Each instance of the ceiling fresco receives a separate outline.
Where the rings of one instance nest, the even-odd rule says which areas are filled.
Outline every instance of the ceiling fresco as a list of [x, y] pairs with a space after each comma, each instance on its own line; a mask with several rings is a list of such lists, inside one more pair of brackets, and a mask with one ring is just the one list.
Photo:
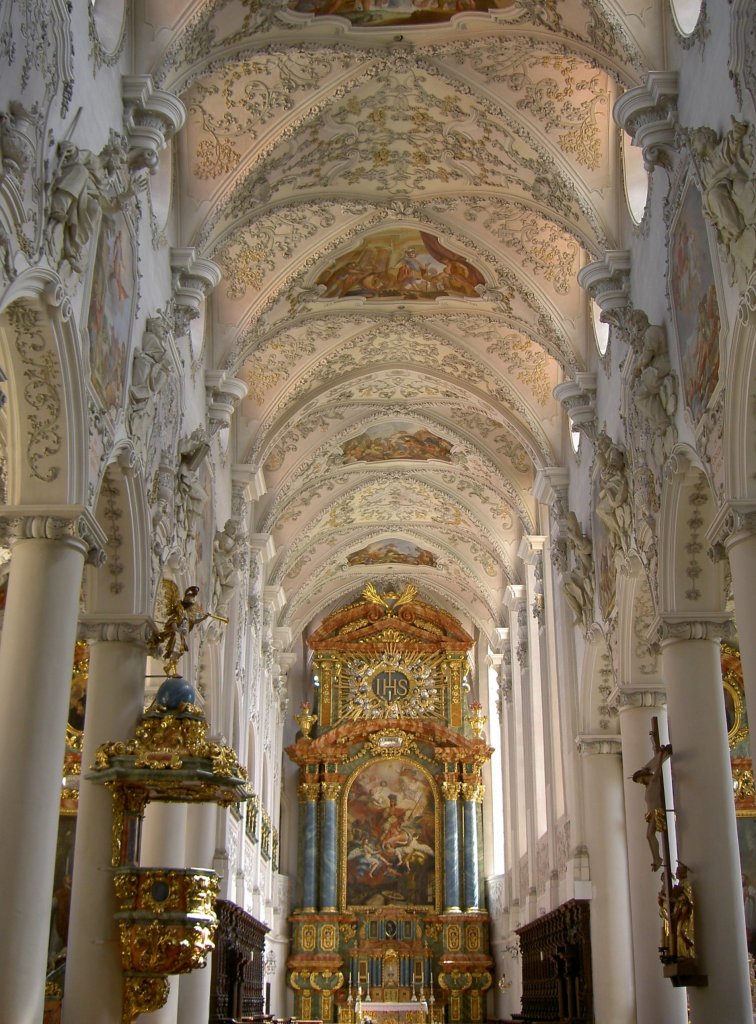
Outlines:
[[552, 395], [555, 385], [585, 366], [593, 338], [590, 312], [575, 279], [579, 269], [615, 244], [622, 204], [616, 190], [619, 142], [611, 114], [616, 97], [658, 62], [662, 32], [640, 0], [290, 0], [145, 0], [144, 45], [156, 83], [179, 94], [188, 109], [187, 127], [175, 145], [175, 187], [187, 245], [218, 264], [224, 275], [207, 311], [216, 365], [247, 383], [228, 457], [260, 473], [266, 490], [256, 504], [255, 531], [272, 536], [275, 551], [266, 565], [266, 582], [284, 588], [277, 625], [308, 631], [337, 604], [357, 596], [367, 580], [420, 581], [429, 598], [490, 636], [501, 623], [504, 588], [523, 579], [517, 552], [524, 534], [543, 531], [532, 489], [537, 470], [561, 464], [569, 439], [564, 413]]

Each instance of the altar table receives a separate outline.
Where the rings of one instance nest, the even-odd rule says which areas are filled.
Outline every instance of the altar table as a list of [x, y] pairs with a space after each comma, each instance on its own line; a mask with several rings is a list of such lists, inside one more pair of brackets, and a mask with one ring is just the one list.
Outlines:
[[359, 1024], [372, 1020], [379, 1024], [427, 1024], [428, 1018], [428, 1006], [426, 1000], [421, 1000], [402, 1002], [368, 1002], [363, 1000], [358, 1005], [356, 1017]]

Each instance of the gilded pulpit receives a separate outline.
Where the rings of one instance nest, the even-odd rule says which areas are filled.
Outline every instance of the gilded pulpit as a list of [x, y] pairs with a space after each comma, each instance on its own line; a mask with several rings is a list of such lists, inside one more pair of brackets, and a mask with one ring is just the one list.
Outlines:
[[419, 599], [415, 586], [382, 593], [369, 583], [359, 600], [330, 615], [308, 641], [313, 652], [315, 701], [306, 703], [297, 719], [302, 733], [287, 753], [300, 766], [300, 890], [292, 921], [292, 950], [288, 963], [298, 1018], [345, 1022], [371, 1020], [391, 1024], [407, 1021], [485, 1021], [485, 993], [492, 983], [488, 915], [482, 903], [482, 768], [492, 753], [482, 735], [483, 717], [478, 703], [466, 705], [464, 681], [473, 640], [452, 615]]

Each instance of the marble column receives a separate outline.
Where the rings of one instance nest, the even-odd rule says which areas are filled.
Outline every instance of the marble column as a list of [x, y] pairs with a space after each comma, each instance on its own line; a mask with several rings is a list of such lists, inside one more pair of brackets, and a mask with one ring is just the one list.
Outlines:
[[[218, 806], [212, 802], [189, 805], [187, 812], [186, 845], [185, 866], [208, 869], [212, 866], [215, 847], [216, 819], [218, 814]], [[197, 969], [172, 980], [170, 985], [178, 987], [178, 1021], [182, 1024], [208, 1024], [211, 990], [211, 953], [204, 968]]]
[[337, 911], [337, 799], [341, 786], [340, 782], [328, 781], [321, 784], [322, 800], [320, 882], [320, 911]]
[[646, 808], [644, 787], [632, 781], [632, 774], [648, 761], [652, 753], [650, 735], [653, 716], [658, 717], [661, 736], [666, 735], [666, 695], [662, 692], [628, 688], [618, 691], [614, 699], [619, 712], [627, 837], [633, 946], [633, 956], [637, 1009], [637, 1024], [687, 1024], [687, 1010], [685, 989], [675, 987], [664, 977], [658, 951], [661, 941], [659, 912], [657, 899], [661, 884], [661, 872], [652, 872], [651, 855], [646, 837]]
[[[109, 790], [85, 778], [99, 745], [110, 740], [126, 740], [133, 737], [137, 721], [143, 709], [147, 633], [145, 621], [136, 619], [109, 623], [88, 622], [80, 632], [89, 639], [90, 647], [86, 718], [82, 752], [82, 775], [79, 798], [63, 1016], [64, 1024], [121, 1024], [122, 976], [118, 933], [115, 921], [116, 906], [112, 873], [112, 798]], [[94, 976], [99, 980], [96, 986], [91, 983]]]
[[444, 799], [444, 913], [456, 912], [460, 911], [459, 830], [459, 813], [458, 800], [460, 785], [458, 781], [447, 781], [442, 782], [442, 788]]
[[466, 911], [476, 911], [480, 909], [479, 835], [478, 809], [482, 798], [482, 784], [478, 782], [464, 782], [461, 786], [463, 801], [464, 855], [463, 865], [464, 879], [464, 905]]
[[582, 736], [578, 742], [581, 759], [592, 894], [590, 913], [595, 1020], [609, 1024], [636, 1024], [634, 983], [629, 969], [633, 961], [628, 872], [621, 752], [619, 736]]
[[0, 650], [0, 774], [3, 786], [3, 818], [7, 826], [4, 843], [0, 843], [0, 877], [3, 881], [3, 924], [7, 940], [0, 961], [0, 1020], [21, 1024], [39, 1024], [43, 1014], [45, 978], [65, 738], [82, 573], [93, 535], [101, 536], [96, 523], [83, 514], [74, 519], [57, 515], [19, 516], [5, 526], [12, 539], [12, 559]]
[[655, 629], [661, 643], [662, 673], [666, 684], [674, 786], [678, 856], [688, 867], [695, 903], [696, 963], [708, 980], [707, 986], [687, 989], [692, 1024], [741, 1024], [752, 1017], [743, 902], [731, 770], [722, 688], [719, 640], [729, 625], [724, 616], [713, 616], [693, 621], [667, 615], [656, 620]]
[[[188, 815], [188, 805], [184, 803], [170, 803], [154, 802], [147, 805], [143, 826], [140, 863], [144, 867], [184, 867]], [[178, 1010], [179, 1000], [179, 976], [170, 976], [170, 990], [165, 1005], [152, 1013], [144, 1014], [139, 1018], [141, 1024], [179, 1024]]]
[[318, 830], [317, 812], [318, 807], [319, 783], [313, 782], [305, 782], [299, 784], [298, 793], [300, 802], [304, 807], [304, 827], [302, 843], [303, 855], [303, 867], [302, 912], [317, 911]]

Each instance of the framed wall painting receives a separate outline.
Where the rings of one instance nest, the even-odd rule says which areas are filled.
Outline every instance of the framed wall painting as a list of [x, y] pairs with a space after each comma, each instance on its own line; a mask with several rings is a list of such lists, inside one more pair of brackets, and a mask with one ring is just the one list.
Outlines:
[[709, 231], [704, 216], [700, 191], [690, 177], [683, 190], [670, 231], [668, 254], [668, 292], [671, 304], [672, 320], [679, 358], [682, 392], [685, 407], [693, 423], [697, 427], [715, 392], [719, 379], [720, 353], [720, 337], [725, 327], [723, 310], [719, 301], [718, 264], [712, 261]]
[[100, 221], [94, 266], [92, 270], [87, 326], [89, 349], [90, 379], [94, 392], [114, 421], [123, 404], [130, 352], [131, 330], [136, 310], [138, 286], [136, 241], [132, 225], [124, 212], [114, 214], [103, 214]]

